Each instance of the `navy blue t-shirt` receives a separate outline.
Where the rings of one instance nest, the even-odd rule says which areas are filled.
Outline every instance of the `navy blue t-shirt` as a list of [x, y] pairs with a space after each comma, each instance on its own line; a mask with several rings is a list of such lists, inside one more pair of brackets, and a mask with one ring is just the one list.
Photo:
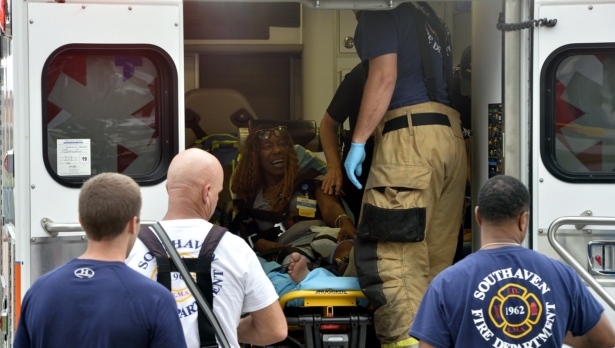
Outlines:
[[[367, 79], [367, 73], [363, 65], [359, 63], [344, 78], [336, 91], [334, 96], [327, 109], [327, 113], [338, 123], [343, 124], [348, 118], [350, 126], [349, 132], [345, 137], [342, 158], [342, 164], [345, 162], [351, 146], [351, 141], [357, 122], [366, 79]], [[364, 190], [356, 188], [352, 183], [348, 177], [345, 167], [342, 165], [343, 181], [343, 187], [345, 201], [352, 212], [356, 220], [360, 214]], [[374, 138], [370, 137], [367, 141], [365, 147], [366, 158], [361, 165], [363, 170], [361, 175], [357, 176], [358, 181], [365, 187], [370, 170], [372, 160], [374, 144]]]
[[350, 130], [349, 138], [351, 138], [357, 123], [364, 88], [367, 77], [367, 73], [362, 64], [358, 64], [343, 79], [335, 93], [327, 109], [327, 113], [338, 123], [343, 124], [349, 118]]
[[571, 267], [533, 251], [519, 246], [478, 251], [440, 273], [431, 283], [422, 301], [409, 334], [438, 348], [459, 347], [509, 347], [504, 342], [519, 347], [562, 347], [565, 335], [570, 330], [574, 336], [584, 335], [597, 324], [604, 310]]
[[122, 262], [109, 262], [81, 259], [73, 259], [64, 265], [38, 279], [27, 292], [23, 301], [22, 310], [14, 343], [15, 348], [43, 347], [47, 348], [62, 347], [114, 348], [173, 347], [185, 348], [186, 344], [175, 301], [170, 292], [162, 286], [131, 269]]
[[[367, 69], [369, 60], [386, 54], [397, 53], [397, 79], [394, 91], [388, 110], [430, 101], [425, 84], [416, 25], [412, 14], [408, 7], [413, 4], [401, 4], [396, 9], [377, 11], [362, 11], [358, 13], [358, 23], [354, 36], [357, 53]], [[437, 95], [437, 101], [446, 105], [450, 104], [446, 79], [442, 68], [443, 64], [441, 54], [451, 54], [451, 47], [442, 47], [444, 39], [440, 41], [428, 25], [424, 36], [429, 32], [429, 38], [432, 62], [436, 79]], [[452, 81], [452, 66], [445, 72], [451, 75]]]

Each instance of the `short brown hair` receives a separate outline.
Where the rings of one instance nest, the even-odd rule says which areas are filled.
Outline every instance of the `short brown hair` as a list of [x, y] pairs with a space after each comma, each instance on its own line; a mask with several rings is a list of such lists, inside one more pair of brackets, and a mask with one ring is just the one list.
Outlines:
[[142, 203], [140, 189], [134, 180], [126, 175], [115, 173], [102, 173], [91, 178], [82, 185], [79, 197], [79, 218], [88, 238], [96, 241], [113, 239], [120, 234], [131, 219], [139, 216]]

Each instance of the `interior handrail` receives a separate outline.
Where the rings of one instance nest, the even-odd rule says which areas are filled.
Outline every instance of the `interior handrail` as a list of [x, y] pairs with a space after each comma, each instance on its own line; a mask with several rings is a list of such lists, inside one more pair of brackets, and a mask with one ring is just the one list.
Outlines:
[[[57, 237], [59, 233], [76, 232], [83, 232], [83, 229], [79, 223], [57, 223], [47, 218], [43, 218], [41, 221], [41, 225], [45, 231], [52, 237]], [[157, 223], [157, 221], [140, 221], [141, 226], [145, 226], [149, 227]]]
[[611, 308], [615, 310], [615, 300], [597, 280], [583, 267], [579, 263], [558, 241], [556, 237], [556, 233], [559, 228], [564, 225], [574, 225], [579, 224], [590, 225], [615, 226], [615, 217], [600, 217], [594, 216], [584, 217], [572, 216], [570, 217], [561, 217], [554, 220], [548, 228], [548, 238], [551, 245], [554, 249], [579, 275]]

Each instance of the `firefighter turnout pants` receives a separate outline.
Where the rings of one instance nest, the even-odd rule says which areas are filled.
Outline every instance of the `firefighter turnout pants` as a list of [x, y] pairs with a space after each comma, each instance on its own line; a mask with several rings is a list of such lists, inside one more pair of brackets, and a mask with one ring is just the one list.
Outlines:
[[375, 146], [373, 160], [364, 194], [360, 221], [355, 244], [355, 264], [362, 289], [376, 309], [374, 316], [376, 333], [383, 347], [406, 346], [416, 342], [407, 335], [429, 281], [451, 264], [455, 253], [462, 216], [466, 175], [466, 155], [460, 121], [459, 112], [440, 103], [428, 102], [388, 111], [374, 132]]

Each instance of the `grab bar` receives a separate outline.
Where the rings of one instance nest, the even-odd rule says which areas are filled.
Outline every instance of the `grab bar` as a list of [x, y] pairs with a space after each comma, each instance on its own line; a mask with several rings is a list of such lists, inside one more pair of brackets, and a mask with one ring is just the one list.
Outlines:
[[615, 226], [615, 218], [611, 217], [600, 217], [590, 216], [588, 217], [561, 217], [554, 220], [549, 227], [548, 232], [548, 238], [550, 243], [556, 252], [571, 266], [572, 266], [582, 279], [587, 282], [596, 293], [613, 309], [615, 309], [615, 299], [607, 292], [605, 288], [594, 279], [585, 268], [580, 265], [577, 260], [573, 258], [571, 254], [559, 243], [555, 235], [558, 229], [564, 225], [575, 225], [579, 224], [588, 225]]
[[[52, 219], [44, 218], [41, 221], [41, 225], [46, 232], [52, 237], [57, 237], [59, 233], [72, 232], [83, 232], [83, 229], [79, 223], [56, 223], [51, 220]], [[157, 223], [157, 221], [140, 221], [141, 226], [145, 226], [149, 227]]]

